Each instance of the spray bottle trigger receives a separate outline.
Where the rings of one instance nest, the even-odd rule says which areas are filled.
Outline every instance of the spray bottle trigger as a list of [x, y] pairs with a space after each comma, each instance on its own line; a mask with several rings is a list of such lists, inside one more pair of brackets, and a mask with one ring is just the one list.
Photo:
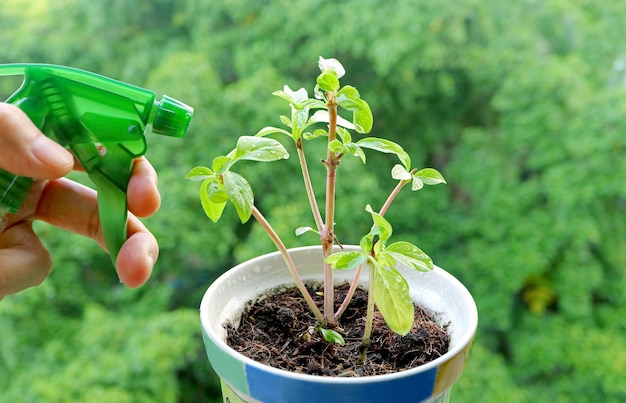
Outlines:
[[100, 222], [104, 239], [114, 267], [119, 252], [127, 237], [127, 197], [125, 191], [121, 189], [114, 183], [110, 181], [108, 177], [99, 171], [95, 170], [89, 174], [90, 179], [94, 182], [98, 191], [98, 205]]

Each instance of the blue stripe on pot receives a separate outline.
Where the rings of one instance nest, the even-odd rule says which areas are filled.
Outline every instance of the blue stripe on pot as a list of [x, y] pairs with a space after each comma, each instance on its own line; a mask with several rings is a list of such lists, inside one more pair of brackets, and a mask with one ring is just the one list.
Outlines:
[[[337, 378], [312, 377], [318, 382], [304, 380], [300, 377], [286, 375], [282, 377], [278, 377], [270, 371], [246, 364], [246, 370], [250, 396], [259, 401], [277, 403], [281, 402], [290, 403], [309, 402], [313, 401], [324, 402], [341, 401], [342, 403], [353, 402], [373, 401], [403, 403], [414, 403], [430, 398], [433, 394], [433, 390], [437, 373], [437, 366], [417, 376], [408, 376], [391, 379], [383, 375], [378, 382], [374, 376], [361, 383], [348, 383], [338, 382]], [[412, 391], [407, 394], [407, 390]]]
[[461, 375], [468, 361], [473, 342], [470, 342], [466, 347], [455, 356], [449, 360], [441, 364], [438, 371], [434, 391], [435, 395], [442, 393], [451, 388]]

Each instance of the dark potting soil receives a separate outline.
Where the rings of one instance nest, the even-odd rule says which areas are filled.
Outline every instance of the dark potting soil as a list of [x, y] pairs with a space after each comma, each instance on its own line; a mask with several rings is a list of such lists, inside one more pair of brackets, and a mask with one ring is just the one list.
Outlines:
[[[228, 325], [227, 343], [236, 350], [254, 360], [270, 366], [298, 373], [326, 376], [367, 376], [397, 372], [415, 367], [434, 360], [449, 350], [449, 336], [445, 326], [440, 326], [419, 306], [415, 306], [415, 319], [413, 327], [406, 336], [399, 336], [388, 329], [380, 313], [376, 310], [371, 340], [365, 364], [358, 364], [367, 304], [367, 291], [362, 289], [357, 290], [348, 308], [344, 313], [336, 330], [343, 336], [346, 345], [326, 342], [315, 328], [318, 324], [297, 289], [282, 289], [263, 298], [249, 306], [242, 316], [240, 326], [236, 329]], [[335, 289], [336, 306], [340, 305], [349, 288], [347, 284]], [[323, 302], [318, 288], [310, 291], [319, 307]]]

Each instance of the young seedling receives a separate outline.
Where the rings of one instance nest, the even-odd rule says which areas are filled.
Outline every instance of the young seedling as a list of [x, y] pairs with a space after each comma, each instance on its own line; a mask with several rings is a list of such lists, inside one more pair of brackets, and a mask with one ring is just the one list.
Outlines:
[[[210, 168], [201, 166], [192, 169], [185, 177], [202, 182], [200, 189], [201, 204], [207, 216], [215, 223], [219, 220], [228, 201], [233, 205], [242, 223], [254, 217], [263, 228], [281, 253], [298, 288], [319, 324], [318, 330], [328, 342], [343, 343], [343, 337], [335, 330], [337, 322], [349, 303], [356, 289], [361, 271], [366, 267], [369, 271], [368, 307], [360, 361], [364, 362], [371, 335], [374, 309], [378, 308], [390, 329], [401, 335], [408, 334], [413, 323], [414, 306], [410, 296], [408, 283], [396, 268], [399, 264], [421, 271], [432, 270], [433, 261], [415, 245], [402, 241], [388, 243], [393, 231], [391, 224], [383, 217], [402, 188], [409, 184], [414, 192], [426, 186], [445, 183], [443, 176], [432, 167], [419, 170], [412, 168], [410, 158], [400, 145], [383, 138], [365, 137], [354, 142], [352, 132], [363, 135], [372, 131], [373, 117], [368, 103], [361, 98], [357, 89], [349, 85], [341, 86], [339, 80], [345, 73], [343, 66], [335, 59], [319, 58], [320, 72], [314, 90], [314, 97], [310, 99], [306, 89], [292, 90], [287, 86], [273, 94], [290, 103], [290, 116], [281, 116], [280, 120], [288, 129], [269, 126], [262, 129], [254, 136], [241, 136], [233, 150], [226, 155], [215, 157]], [[289, 153], [279, 141], [267, 136], [281, 134], [291, 138], [298, 156], [304, 184], [315, 226], [298, 227], [295, 231], [297, 235], [312, 232], [318, 234], [324, 256], [323, 308], [319, 309], [308, 291], [283, 241], [255, 205], [253, 192], [247, 180], [231, 168], [241, 160], [268, 162], [289, 158]], [[341, 246], [334, 227], [335, 219], [336, 176], [340, 161], [347, 156], [356, 156], [366, 163], [365, 149], [396, 155], [399, 161], [391, 170], [391, 176], [398, 182], [379, 211], [375, 212], [369, 204], [365, 209], [374, 221], [371, 229], [360, 241], [360, 251], [343, 251], [332, 253], [334, 244]], [[306, 141], [327, 138], [326, 154], [320, 161], [326, 171], [325, 201], [323, 215], [312, 186], [304, 145]], [[333, 270], [356, 270], [348, 293], [339, 308], [335, 311]], [[338, 115], [338, 109], [352, 114], [352, 120], [347, 120]]]

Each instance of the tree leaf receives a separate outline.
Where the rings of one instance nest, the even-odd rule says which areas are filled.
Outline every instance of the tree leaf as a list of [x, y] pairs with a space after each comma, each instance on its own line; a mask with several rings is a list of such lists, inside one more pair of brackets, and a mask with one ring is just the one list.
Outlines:
[[366, 137], [356, 142], [361, 147], [378, 151], [384, 153], [394, 154], [398, 157], [400, 161], [404, 166], [407, 171], [410, 170], [410, 166], [411, 164], [409, 155], [407, 154], [401, 146], [396, 143], [386, 139], [374, 137]]
[[405, 335], [410, 331], [414, 321], [414, 305], [410, 296], [408, 283], [400, 273], [393, 267], [375, 265], [375, 269], [373, 297], [376, 305], [390, 329], [396, 333], [401, 335]]
[[434, 265], [432, 259], [418, 247], [408, 242], [402, 241], [389, 244], [383, 253], [390, 254], [395, 261], [408, 267], [420, 271], [429, 271], [433, 269]]
[[237, 146], [233, 160], [248, 160], [268, 162], [283, 159], [287, 159], [289, 156], [288, 152], [280, 142], [271, 138], [251, 136], [242, 136], [238, 139]]
[[355, 251], [347, 251], [345, 252], [337, 252], [328, 256], [325, 260], [326, 263], [330, 265], [333, 269], [344, 270], [352, 270], [357, 268], [361, 265], [367, 260], [367, 256], [361, 252]]
[[227, 170], [223, 175], [224, 188], [230, 200], [233, 204], [242, 223], [244, 223], [248, 221], [251, 215], [254, 198], [252, 190], [249, 184], [244, 177], [236, 173]]

